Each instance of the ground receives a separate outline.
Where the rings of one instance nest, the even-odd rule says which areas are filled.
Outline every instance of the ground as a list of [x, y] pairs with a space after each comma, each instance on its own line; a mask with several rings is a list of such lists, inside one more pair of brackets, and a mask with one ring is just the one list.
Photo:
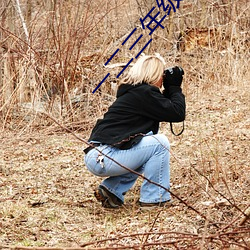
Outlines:
[[[10, 246], [37, 247], [82, 247], [86, 249], [119, 249], [182, 249], [250, 249], [250, 227], [249, 220], [242, 222], [246, 210], [249, 206], [249, 190], [250, 185], [249, 170], [249, 130], [250, 126], [249, 105], [249, 88], [245, 85], [217, 87], [203, 95], [197, 91], [187, 93], [187, 115], [184, 134], [178, 138], [172, 135], [167, 123], [161, 124], [161, 132], [167, 135], [171, 144], [171, 187], [173, 203], [171, 207], [156, 209], [152, 211], [141, 211], [137, 203], [139, 197], [140, 179], [127, 195], [125, 206], [117, 210], [103, 209], [94, 197], [93, 190], [102, 180], [88, 172], [84, 164], [82, 150], [86, 145], [71, 134], [62, 131], [56, 133], [47, 128], [31, 132], [25, 131], [4, 130], [1, 134], [0, 153], [0, 249], [6, 249]], [[76, 132], [82, 139], [87, 139], [90, 131]], [[177, 130], [182, 127], [179, 123], [173, 127]]]

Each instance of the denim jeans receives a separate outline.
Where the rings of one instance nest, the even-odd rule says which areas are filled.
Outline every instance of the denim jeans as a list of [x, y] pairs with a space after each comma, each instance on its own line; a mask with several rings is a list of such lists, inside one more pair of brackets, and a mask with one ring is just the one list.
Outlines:
[[[169, 150], [170, 146], [167, 137], [160, 134], [154, 135], [147, 135], [136, 145], [130, 149], [126, 150], [122, 150], [105, 145], [97, 147], [102, 153], [110, 157], [122, 165], [139, 173], [144, 175], [148, 180], [155, 182], [168, 189], [170, 188], [170, 170], [169, 163], [170, 157]], [[90, 172], [91, 172], [95, 175], [108, 178], [104, 179], [100, 185], [105, 187], [112, 193], [124, 202], [124, 196], [129, 189], [133, 186], [138, 176], [135, 174], [128, 171], [104, 156], [103, 163], [102, 165], [98, 159], [101, 154], [95, 149], [93, 149], [85, 155], [85, 163]], [[140, 202], [151, 203], [156, 203], [170, 200], [170, 194], [164, 189], [151, 183], [146, 180], [144, 180], [141, 187], [140, 194]]]

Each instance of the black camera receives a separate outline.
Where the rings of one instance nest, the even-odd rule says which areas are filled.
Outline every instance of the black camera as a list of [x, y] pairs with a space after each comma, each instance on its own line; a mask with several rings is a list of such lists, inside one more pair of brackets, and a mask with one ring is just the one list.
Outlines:
[[180, 67], [176, 66], [174, 67], [168, 68], [164, 70], [163, 77], [163, 82], [164, 88], [166, 88], [171, 85], [177, 86], [181, 86], [182, 81], [184, 73], [184, 70]]
[[177, 66], [173, 67], [172, 67], [165, 69], [163, 74], [164, 76], [168, 74], [173, 75], [174, 74], [174, 70], [178, 70], [181, 75], [184, 75], [184, 71], [181, 67]]
[[168, 73], [173, 74], [173, 71], [174, 67], [171, 67], [164, 70], [164, 75], [166, 75]]

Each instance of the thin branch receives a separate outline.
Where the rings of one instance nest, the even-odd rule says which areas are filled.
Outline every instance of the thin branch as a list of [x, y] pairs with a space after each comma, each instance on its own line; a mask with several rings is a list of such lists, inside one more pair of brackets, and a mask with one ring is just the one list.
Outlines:
[[196, 234], [187, 233], [177, 232], [170, 231], [168, 232], [155, 232], [137, 233], [128, 235], [124, 235], [116, 237], [110, 238], [105, 239], [91, 242], [86, 243], [81, 245], [81, 247], [85, 247], [90, 245], [102, 243], [107, 241], [111, 241], [120, 240], [126, 238], [131, 238], [140, 236], [155, 235], [172, 235], [168, 237], [175, 238], [172, 234], [175, 235], [180, 235], [175, 237], [179, 237], [186, 238], [190, 237], [196, 239], [194, 238], [200, 237]]
[[30, 41], [28, 29], [21, 9], [19, 0], [15, 0], [15, 4], [16, 2], [15, 6], [18, 14], [21, 20], [21, 21], [25, 35], [27, 42], [27, 43], [30, 49]]
[[229, 199], [223, 194], [218, 190], [217, 190], [211, 182], [207, 177], [208, 176], [206, 176], [193, 166], [193, 164], [191, 164], [191, 166], [196, 172], [207, 180], [209, 184], [214, 190], [215, 191], [225, 199], [234, 207], [245, 216], [247, 216], [236, 204], [231, 202], [230, 199]]
[[[157, 215], [156, 215], [151, 227], [149, 231], [149, 233], [152, 232], [153, 229], [156, 223], [157, 219], [158, 219], [160, 214], [162, 211], [163, 210], [160, 210]], [[150, 235], [151, 234], [147, 234], [143, 244], [144, 247], [146, 243], [147, 242]], [[143, 247], [142, 249], [144, 249]]]
[[239, 224], [241, 227], [250, 217], [250, 207], [249, 207], [245, 210], [244, 214], [245, 212], [245, 215], [241, 220]]
[[[168, 232], [156, 232], [138, 233], [110, 238], [95, 241], [86, 243], [78, 247], [36, 247], [14, 246], [0, 245], [0, 249], [23, 250], [83, 250], [86, 246], [89, 249], [101, 250], [102, 249], [142, 249], [142, 247], [151, 246], [168, 245], [176, 243], [181, 243], [185, 242], [185, 245], [189, 241], [194, 244], [195, 241], [203, 239], [207, 240], [211, 242], [223, 242], [228, 245], [232, 245], [240, 247], [244, 249], [250, 249], [245, 243], [245, 245], [238, 242], [232, 241], [232, 235], [236, 236], [244, 233], [250, 233], [250, 229], [246, 230], [230, 231], [226, 233], [216, 234], [211, 235], [209, 234], [205, 236], [189, 233], [175, 232], [172, 231]], [[107, 242], [108, 241], [117, 241], [126, 238], [131, 238], [139, 236], [144, 236], [147, 235], [169, 235], [165, 239], [170, 239], [170, 241], [152, 242], [143, 243], [143, 245], [136, 244], [128, 246], [126, 245], [115, 246], [111, 246], [95, 248], [89, 248], [88, 246]]]

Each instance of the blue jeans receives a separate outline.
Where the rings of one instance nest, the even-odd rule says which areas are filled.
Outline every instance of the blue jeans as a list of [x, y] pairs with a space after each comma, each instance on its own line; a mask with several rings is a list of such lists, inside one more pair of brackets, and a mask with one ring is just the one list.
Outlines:
[[[142, 140], [136, 145], [130, 149], [126, 150], [122, 150], [105, 145], [97, 147], [102, 153], [110, 157], [122, 165], [139, 173], [144, 175], [148, 180], [155, 182], [168, 189], [170, 188], [170, 169], [169, 165], [170, 155], [169, 150], [170, 146], [167, 137], [160, 134], [148, 135], [142, 138]], [[85, 163], [90, 172], [91, 172], [95, 175], [103, 177], [108, 177], [100, 185], [105, 187], [112, 193], [124, 202], [124, 196], [129, 189], [133, 186], [139, 175], [134, 174], [123, 168], [106, 157], [104, 157], [102, 166], [98, 160], [99, 152], [94, 148], [85, 155]], [[151, 183], [144, 179], [140, 192], [140, 202], [151, 203], [156, 203], [170, 200], [170, 194], [164, 189]]]

